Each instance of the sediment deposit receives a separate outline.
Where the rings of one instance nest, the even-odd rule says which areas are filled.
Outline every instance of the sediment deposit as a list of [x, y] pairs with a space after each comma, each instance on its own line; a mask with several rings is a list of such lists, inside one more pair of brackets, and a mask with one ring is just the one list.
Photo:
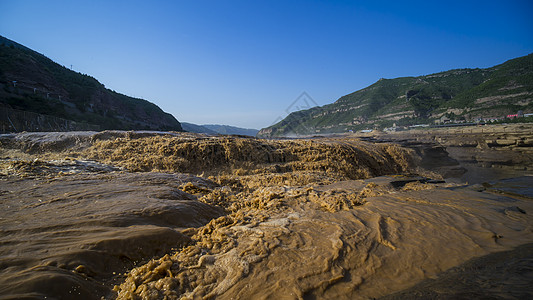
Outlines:
[[[462, 176], [469, 171], [449, 172], [462, 168], [461, 162], [450, 155], [447, 159], [431, 159], [416, 147], [411, 149], [391, 143], [364, 142], [358, 137], [282, 140], [266, 140], [228, 136], [217, 137], [178, 133], [130, 132], [48, 134], [30, 133], [0, 136], [0, 198], [5, 208], [0, 214], [1, 235], [0, 294], [7, 298], [42, 298], [195, 299], [199, 298], [368, 299], [400, 292], [426, 280], [438, 280], [440, 274], [473, 259], [533, 242], [533, 197], [527, 176], [472, 185], [450, 180], [453, 174]], [[503, 284], [508, 288], [521, 284], [523, 277]], [[515, 294], [521, 296], [533, 296], [527, 289]]]

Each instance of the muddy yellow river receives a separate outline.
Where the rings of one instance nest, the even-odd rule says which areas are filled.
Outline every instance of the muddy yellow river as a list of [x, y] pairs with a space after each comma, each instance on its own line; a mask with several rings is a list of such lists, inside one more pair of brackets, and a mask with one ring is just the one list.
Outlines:
[[[533, 229], [533, 178], [524, 170], [511, 179], [496, 178], [474, 184], [448, 178], [434, 169], [422, 168], [420, 153], [395, 144], [365, 142], [355, 138], [339, 138], [303, 140], [265, 140], [237, 137], [215, 137], [178, 133], [120, 132], [87, 133], [27, 133], [0, 136], [0, 299], [296, 299], [369, 299], [382, 297], [415, 298], [439, 293], [450, 296], [468, 293], [467, 283], [477, 286], [471, 297], [526, 298], [533, 296], [528, 284], [533, 278]], [[479, 274], [464, 266], [485, 266], [503, 262], [503, 266]]]

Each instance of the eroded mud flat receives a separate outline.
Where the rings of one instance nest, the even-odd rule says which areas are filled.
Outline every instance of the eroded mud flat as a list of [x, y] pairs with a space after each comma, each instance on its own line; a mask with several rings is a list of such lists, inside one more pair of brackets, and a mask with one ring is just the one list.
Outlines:
[[[0, 199], [3, 209], [0, 213], [0, 294], [5, 298], [44, 298], [193, 299], [202, 298], [365, 299], [381, 297], [412, 288], [470, 260], [505, 251], [533, 242], [533, 197], [528, 176], [468, 185], [447, 180], [442, 168], [422, 169], [420, 152], [388, 143], [371, 143], [348, 137], [311, 140], [265, 140], [237, 137], [216, 137], [176, 133], [125, 132], [26, 134], [1, 136]], [[487, 289], [487, 293], [500, 292], [499, 296], [533, 296], [523, 282], [532, 282], [533, 272], [523, 271], [520, 276], [505, 282], [506, 289]], [[531, 270], [533, 265], [526, 263], [521, 270]], [[520, 291], [509, 295], [509, 287]]]

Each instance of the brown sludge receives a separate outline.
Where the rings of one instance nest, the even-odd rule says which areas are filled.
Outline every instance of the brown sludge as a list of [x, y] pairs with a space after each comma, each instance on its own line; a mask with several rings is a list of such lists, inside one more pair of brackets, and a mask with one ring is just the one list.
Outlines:
[[73, 293], [82, 298], [155, 299], [262, 299], [273, 298], [296, 299], [366, 299], [379, 297], [403, 290], [474, 258], [533, 242], [533, 205], [531, 198], [491, 185], [468, 185], [445, 183], [439, 174], [417, 168], [420, 159], [413, 151], [393, 144], [364, 142], [354, 138], [336, 138], [305, 140], [264, 140], [250, 138], [169, 133], [102, 132], [73, 137], [50, 138], [21, 136], [1, 138], [3, 152], [0, 200], [10, 206], [0, 214], [2, 252], [0, 280], [0, 294], [13, 298], [34, 296], [67, 297]]

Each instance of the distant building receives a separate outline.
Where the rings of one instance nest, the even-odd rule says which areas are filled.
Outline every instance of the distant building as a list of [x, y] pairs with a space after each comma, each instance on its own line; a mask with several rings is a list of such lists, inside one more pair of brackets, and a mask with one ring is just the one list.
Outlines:
[[417, 125], [412, 125], [408, 127], [410, 128], [418, 128], [429, 127], [429, 124], [415, 124]]
[[503, 117], [488, 117], [484, 118], [485, 123], [486, 122], [490, 122], [491, 123], [499, 121], [503, 119]]

